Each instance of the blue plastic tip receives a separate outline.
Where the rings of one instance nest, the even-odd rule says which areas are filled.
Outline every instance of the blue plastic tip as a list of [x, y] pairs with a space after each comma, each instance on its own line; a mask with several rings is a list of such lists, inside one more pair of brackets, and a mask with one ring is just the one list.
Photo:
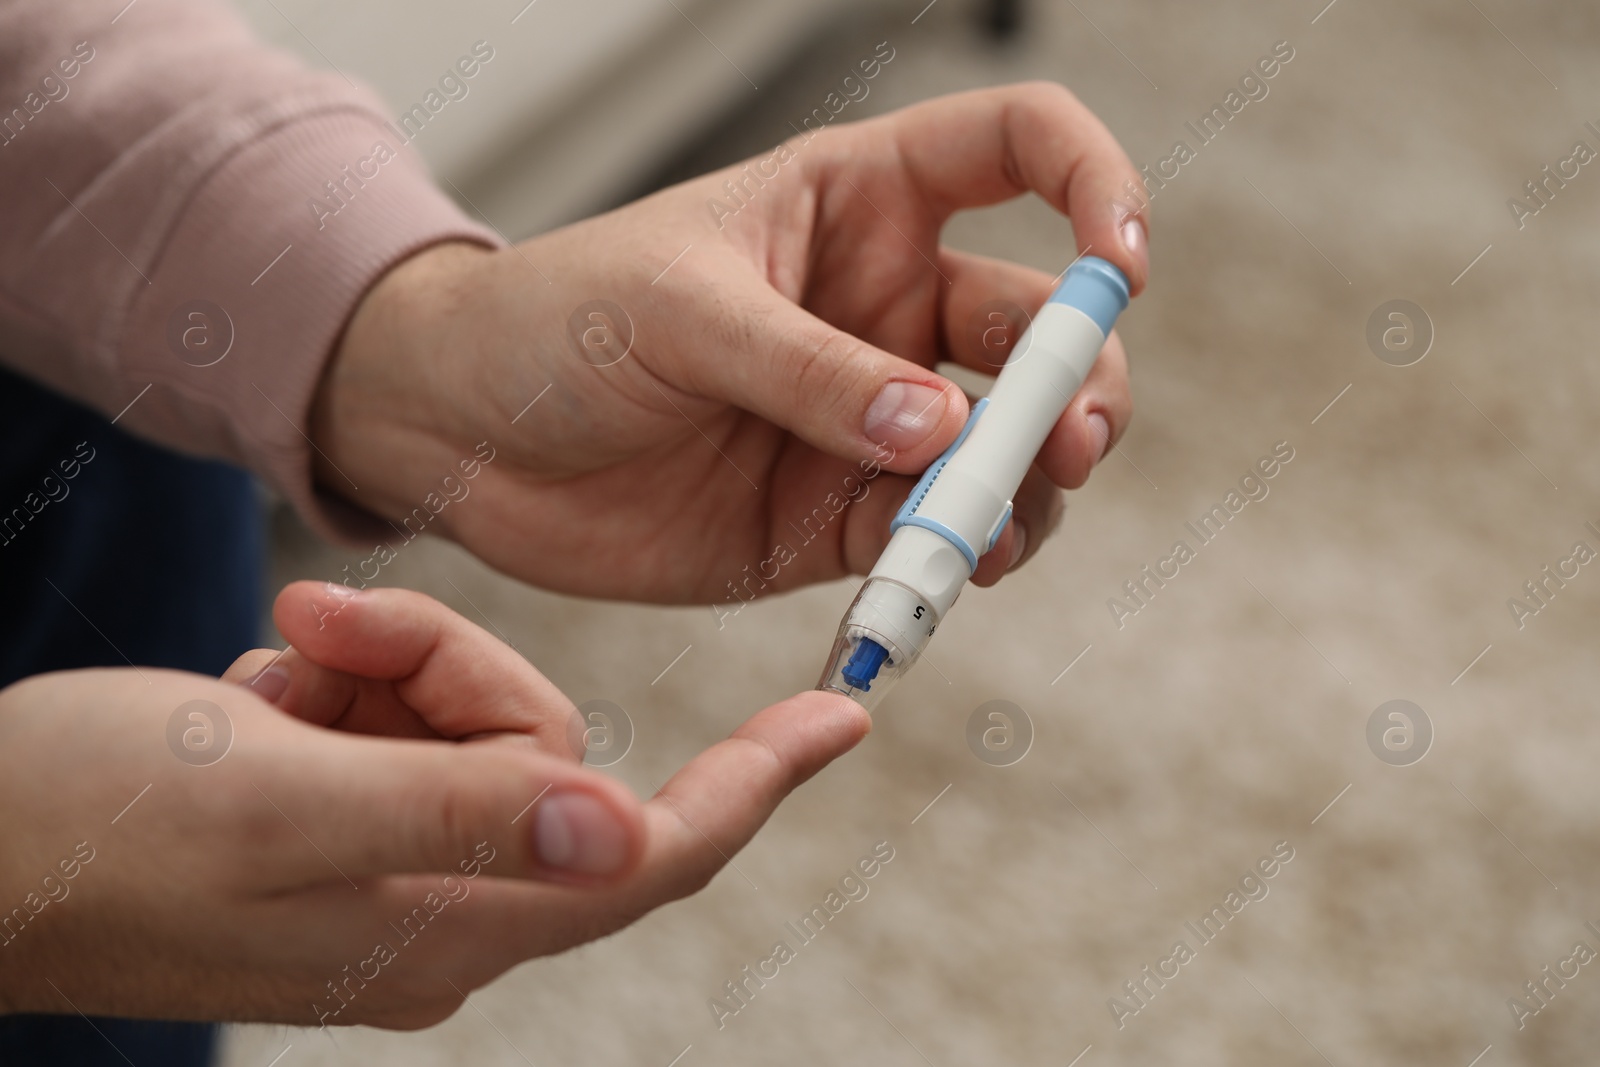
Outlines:
[[869, 692], [871, 683], [888, 657], [888, 650], [869, 638], [863, 637], [842, 672], [843, 679], [853, 688]]
[[1108, 335], [1117, 317], [1128, 306], [1130, 294], [1129, 284], [1124, 274], [1110, 262], [1095, 256], [1083, 256], [1071, 266], [1051, 300], [1078, 308], [1094, 321], [1103, 334]]

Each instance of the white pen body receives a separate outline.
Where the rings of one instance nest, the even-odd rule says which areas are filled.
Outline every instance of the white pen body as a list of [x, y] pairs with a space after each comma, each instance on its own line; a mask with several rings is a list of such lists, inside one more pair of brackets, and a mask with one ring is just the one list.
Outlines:
[[960, 438], [925, 472], [893, 523], [891, 539], [845, 617], [820, 687], [846, 693], [870, 707], [917, 658], [973, 573], [979, 558], [994, 545], [1012, 514], [1012, 500], [1035, 457], [1092, 368], [1117, 314], [1127, 304], [1127, 280], [1109, 264], [1095, 259], [1082, 276], [1070, 275], [1056, 295], [1041, 309], [1013, 351], [987, 398], [976, 405]]
[[[1041, 309], [996, 380], [983, 412], [916, 506], [915, 514], [951, 530], [980, 556], [994, 545], [1010, 513], [1012, 500], [1035, 457], [1094, 364], [1105, 339], [1097, 324], [1078, 308], [1052, 302]], [[946, 567], [942, 552], [922, 538], [905, 535], [919, 526], [901, 525], [871, 574], [893, 578], [925, 591], [942, 617], [971, 573], [969, 569], [951, 589], [952, 568]], [[969, 562], [953, 542], [958, 560]], [[897, 550], [895, 539], [903, 539], [903, 547]]]

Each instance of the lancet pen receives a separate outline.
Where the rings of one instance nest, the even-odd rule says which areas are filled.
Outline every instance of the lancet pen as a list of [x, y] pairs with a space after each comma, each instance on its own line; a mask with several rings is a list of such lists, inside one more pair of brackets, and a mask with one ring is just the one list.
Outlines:
[[1075, 262], [1012, 351], [987, 398], [976, 402], [960, 435], [924, 473], [891, 523], [891, 540], [846, 613], [818, 688], [843, 693], [870, 709], [917, 660], [978, 565], [979, 557], [994, 546], [1012, 515], [1012, 499], [1044, 441], [1087, 376], [1116, 319], [1129, 303], [1129, 285], [1121, 270], [1101, 258], [1085, 256]]

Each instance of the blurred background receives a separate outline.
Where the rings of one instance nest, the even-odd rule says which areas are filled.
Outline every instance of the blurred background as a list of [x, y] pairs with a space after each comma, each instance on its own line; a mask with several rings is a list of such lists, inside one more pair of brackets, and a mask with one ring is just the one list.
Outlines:
[[[919, 669], [885, 701], [870, 740], [799, 791], [707, 890], [599, 943], [512, 971], [425, 1033], [231, 1028], [228, 1064], [890, 1064], [1545, 1064], [1586, 1060], [1600, 1034], [1600, 966], [1567, 962], [1580, 942], [1600, 951], [1600, 774], [1596, 705], [1600, 564], [1573, 563], [1576, 542], [1600, 551], [1595, 294], [1600, 291], [1600, 169], [1569, 162], [1579, 141], [1600, 152], [1600, 13], [1588, 5], [1503, 0], [1043, 1], [465, 0], [447, 4], [249, 0], [243, 5], [268, 39], [376, 85], [399, 115], [479, 39], [496, 57], [415, 143], [477, 212], [516, 239], [773, 146], [885, 40], [896, 56], [843, 118], [860, 118], [953, 90], [1040, 77], [1065, 83], [1108, 123], [1137, 165], [1161, 166], [1183, 140], [1195, 153], [1153, 198], [1153, 283], [1119, 326], [1132, 358], [1137, 414], [1127, 436], [1071, 501], [1063, 529], [1019, 577], [966, 594]], [[609, 769], [643, 794], [758, 708], [813, 684], [853, 582], [757, 602], [720, 626], [711, 611], [571, 601], [518, 585], [443, 543], [419, 543], [384, 572], [501, 634], [577, 701], [610, 700], [631, 722], [632, 747]], [[953, 220], [946, 243], [1058, 272], [1074, 255], [1070, 224], [1030, 197]], [[710, 1005], [881, 841], [894, 851], [864, 899], [851, 903], [720, 1028]], [[1107, 603], [1160, 559], [1273, 448], [1293, 457], [1212, 543], [1119, 625]], [[330, 578], [364, 554], [321, 546], [280, 510], [272, 591], [293, 578]], [[1275, 48], [1292, 56], [1207, 144], [1190, 130]], [[1209, 943], [1191, 929], [1276, 847], [1281, 861]], [[1523, 591], [1549, 565], [1570, 575], [1540, 603]], [[1164, 964], [1182, 940], [1194, 958]]]

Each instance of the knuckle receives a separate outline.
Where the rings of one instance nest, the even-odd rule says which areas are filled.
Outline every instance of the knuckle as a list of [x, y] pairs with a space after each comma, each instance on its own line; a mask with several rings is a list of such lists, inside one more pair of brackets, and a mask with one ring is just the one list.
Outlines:
[[458, 861], [471, 855], [474, 844], [483, 838], [483, 828], [489, 824], [489, 805], [481, 793], [452, 788], [434, 796], [409, 798], [405, 806], [411, 809], [410, 816], [401, 821], [401, 825], [411, 827], [408, 853], [442, 869], [453, 869]]
[[771, 779], [780, 794], [789, 791], [796, 776], [790, 761], [785, 759], [765, 736], [735, 735], [731, 740], [739, 744], [745, 751], [751, 778]]
[[822, 337], [811, 336], [795, 341], [780, 360], [780, 365], [793, 384], [793, 395], [815, 398], [828, 398], [826, 404], [831, 409], [840, 408], [842, 399], [851, 395], [850, 385], [870, 364], [864, 344], [843, 331], [830, 329]]
[[706, 888], [725, 865], [720, 856], [708, 847], [702, 851], [696, 862], [685, 867], [679, 877], [671, 881], [667, 887], [665, 900], [669, 901], [682, 899], [697, 894]]
[[405, 1029], [418, 1030], [426, 1029], [443, 1022], [455, 1015], [465, 1004], [465, 999], [459, 1002], [435, 999], [412, 1010], [409, 1015]]
[[364, 1024], [395, 1031], [415, 1031], [429, 1028], [450, 1018], [465, 1004], [465, 1000], [439, 996], [437, 992], [430, 991], [427, 995], [406, 995], [396, 998], [395, 1002], [374, 1009], [363, 1019], [358, 1020]]

